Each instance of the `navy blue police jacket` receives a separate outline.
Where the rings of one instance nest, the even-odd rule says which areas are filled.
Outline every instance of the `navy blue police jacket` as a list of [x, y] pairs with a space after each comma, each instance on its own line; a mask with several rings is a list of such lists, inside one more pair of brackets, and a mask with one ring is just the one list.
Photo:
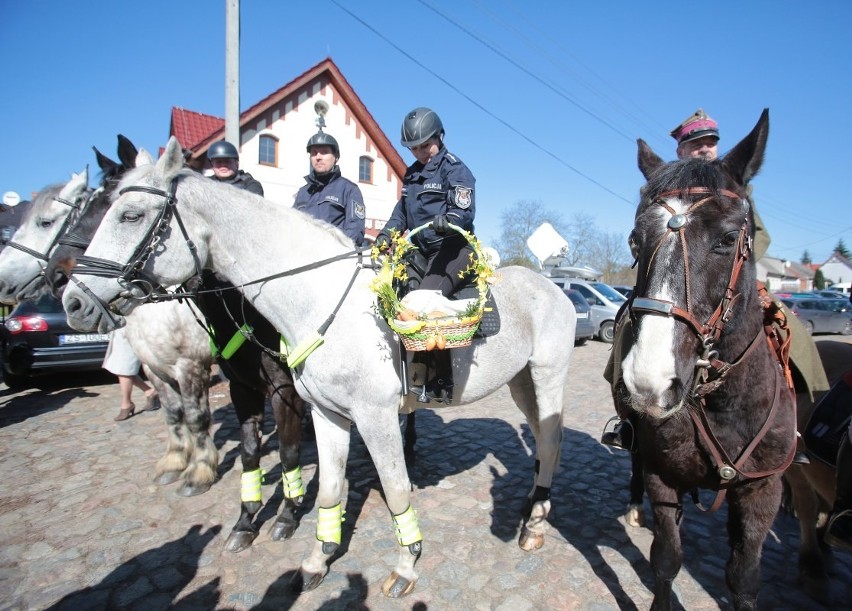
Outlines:
[[264, 197], [264, 191], [261, 183], [252, 177], [252, 175], [239, 169], [232, 177], [225, 179], [220, 179], [214, 176], [213, 179], [259, 195]]
[[334, 225], [340, 229], [359, 247], [363, 244], [365, 232], [365, 207], [362, 194], [358, 186], [341, 175], [339, 168], [336, 164], [328, 177], [319, 177], [312, 171], [305, 179], [307, 183], [297, 193], [293, 207], [314, 217]]
[[[462, 161], [443, 147], [425, 166], [417, 161], [406, 169], [401, 196], [381, 233], [389, 235], [391, 230], [402, 232], [407, 229], [413, 229], [434, 220], [436, 215], [446, 215], [449, 222], [473, 233], [475, 212], [474, 176]], [[458, 238], [454, 230], [440, 236], [430, 228], [418, 232], [411, 240], [424, 255], [430, 256], [439, 250], [444, 239]]]

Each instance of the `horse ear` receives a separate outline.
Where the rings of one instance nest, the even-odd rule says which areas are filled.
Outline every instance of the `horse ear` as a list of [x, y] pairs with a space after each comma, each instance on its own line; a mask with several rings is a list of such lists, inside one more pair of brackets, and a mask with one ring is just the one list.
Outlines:
[[725, 155], [721, 162], [723, 166], [739, 184], [746, 185], [759, 171], [762, 165], [768, 137], [769, 125], [769, 110], [765, 108], [752, 131], [747, 136]]
[[110, 170], [112, 170], [118, 166], [118, 164], [112, 160], [101, 153], [97, 148], [93, 146], [93, 149], [96, 155], [98, 165], [104, 174], [110, 174]]
[[139, 167], [145, 165], [153, 165], [154, 161], [153, 157], [144, 148], [140, 148], [138, 152], [133, 167]]
[[643, 174], [646, 180], [650, 179], [650, 175], [658, 168], [665, 163], [650, 147], [642, 138], [637, 139], [638, 151], [637, 157], [638, 159], [638, 167]]
[[183, 160], [182, 149], [176, 138], [171, 136], [164, 152], [156, 164], [157, 170], [163, 177], [168, 182], [177, 175], [183, 167]]
[[138, 153], [137, 149], [130, 140], [121, 134], [118, 134], [118, 156], [121, 163], [125, 168], [135, 167], [134, 166]]
[[79, 173], [72, 173], [71, 178], [62, 189], [60, 195], [65, 198], [71, 197], [71, 194], [79, 191], [81, 192], [88, 187], [88, 165]]

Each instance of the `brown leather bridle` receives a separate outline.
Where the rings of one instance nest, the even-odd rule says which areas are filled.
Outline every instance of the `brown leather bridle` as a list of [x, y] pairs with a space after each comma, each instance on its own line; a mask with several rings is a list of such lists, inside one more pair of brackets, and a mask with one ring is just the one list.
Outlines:
[[[791, 451], [781, 466], [770, 470], [753, 472], [742, 471], [742, 467], [770, 429], [776, 414], [782, 386], [781, 368], [776, 369], [775, 391], [771, 407], [764, 423], [755, 437], [744, 449], [736, 460], [732, 460], [713, 432], [705, 411], [706, 396], [724, 384], [727, 375], [748, 357], [766, 335], [762, 327], [742, 353], [730, 362], [722, 361], [714, 346], [722, 334], [724, 326], [734, 315], [734, 305], [741, 295], [735, 291], [741, 271], [753, 248], [747, 214], [739, 231], [733, 264], [725, 292], [720, 302], [704, 324], [693, 315], [691, 281], [687, 242], [682, 229], [686, 226], [689, 215], [719, 194], [742, 202], [747, 212], [749, 203], [740, 195], [724, 188], [717, 192], [705, 187], [692, 187], [659, 194], [653, 201], [671, 213], [665, 232], [655, 246], [646, 269], [647, 278], [657, 253], [665, 241], [673, 234], [678, 238], [683, 253], [686, 297], [684, 309], [669, 301], [643, 297], [634, 297], [628, 306], [631, 317], [638, 313], [667, 316], [687, 324], [696, 334], [700, 342], [702, 352], [696, 362], [691, 396], [694, 408], [688, 410], [697, 431], [705, 443], [720, 479], [716, 498], [709, 509], [704, 509], [698, 500], [697, 491], [693, 491], [693, 499], [700, 510], [713, 512], [720, 507], [726, 492], [737, 476], [743, 481], [759, 479], [784, 471], [790, 465], [795, 454], [796, 444], [792, 444]], [[683, 214], [679, 214], [665, 202], [666, 197], [700, 195], [706, 196], [691, 204]], [[791, 394], [795, 411], [795, 394]]]

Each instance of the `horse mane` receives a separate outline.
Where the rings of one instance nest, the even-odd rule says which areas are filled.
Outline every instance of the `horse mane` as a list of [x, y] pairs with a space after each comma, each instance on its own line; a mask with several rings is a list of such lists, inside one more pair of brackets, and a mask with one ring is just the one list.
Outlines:
[[38, 213], [43, 209], [51, 205], [55, 197], [59, 195], [65, 185], [60, 183], [47, 186], [38, 192], [31, 203], [22, 219], [22, 225], [27, 223], [31, 219], [33, 215]]
[[[288, 206], [235, 187], [221, 183], [203, 175], [191, 168], [184, 168], [177, 175], [177, 180], [198, 180], [202, 184], [215, 189], [232, 189], [235, 197], [246, 199], [259, 198], [280, 210], [283, 215], [296, 215], [300, 220], [327, 234], [341, 245], [350, 248], [354, 248], [354, 244], [351, 239], [335, 226]], [[117, 188], [113, 192], [111, 198], [113, 202], [120, 196], [120, 192], [125, 186], [139, 184], [140, 180], [147, 178], [155, 184], [151, 185], [167, 191], [168, 187], [154, 171], [155, 165], [145, 165], [127, 170]]]

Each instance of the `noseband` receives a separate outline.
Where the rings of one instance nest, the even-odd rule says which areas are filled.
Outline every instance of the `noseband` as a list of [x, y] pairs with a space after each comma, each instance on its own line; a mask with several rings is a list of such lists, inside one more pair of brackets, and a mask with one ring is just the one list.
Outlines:
[[[671, 317], [688, 325], [698, 337], [702, 352], [696, 364], [697, 373], [694, 377], [693, 394], [703, 395], [717, 387], [720, 382], [711, 388], [702, 388], [701, 383], [707, 381], [709, 368], [713, 367], [716, 371], [715, 380], [721, 380], [733, 365], [718, 360], [718, 352], [712, 349], [721, 335], [724, 325], [733, 317], [733, 306], [741, 294], [735, 292], [742, 267], [752, 251], [752, 243], [747, 215], [739, 231], [734, 260], [725, 293], [717, 307], [705, 323], [701, 323], [693, 314], [690, 270], [687, 241], [682, 230], [687, 224], [689, 215], [714, 198], [714, 192], [704, 187], [692, 187], [681, 190], [663, 192], [655, 199], [655, 203], [666, 209], [671, 215], [665, 232], [656, 245], [647, 266], [646, 277], [650, 271], [658, 251], [669, 236], [674, 234], [680, 242], [684, 261], [685, 291], [685, 308], [669, 301], [644, 297], [634, 297], [627, 307], [632, 318], [638, 313]], [[689, 206], [685, 213], [679, 214], [664, 201], [668, 196], [707, 195]], [[748, 204], [739, 194], [723, 188], [718, 194], [742, 201], [747, 210]]]

